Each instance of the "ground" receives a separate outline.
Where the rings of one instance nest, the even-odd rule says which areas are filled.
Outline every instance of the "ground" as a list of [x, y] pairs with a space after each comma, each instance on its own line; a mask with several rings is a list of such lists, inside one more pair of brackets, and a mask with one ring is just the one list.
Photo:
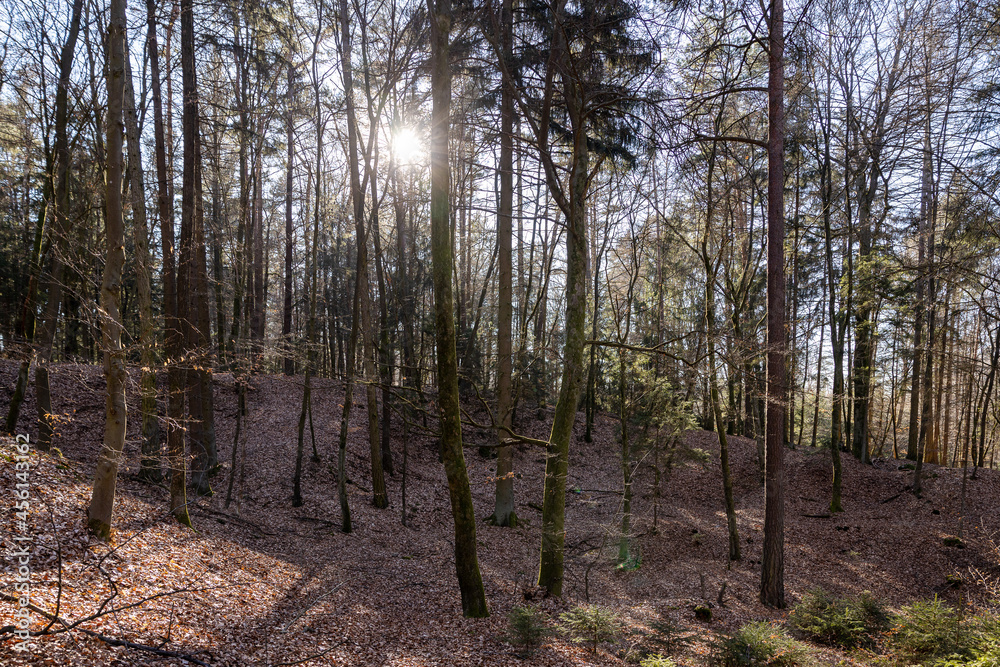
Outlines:
[[[34, 538], [31, 603], [61, 619], [46, 636], [28, 654], [16, 652], [9, 628], [0, 632], [0, 663], [7, 665], [184, 665], [184, 660], [103, 641], [96, 634], [219, 665], [620, 665], [653, 648], [652, 629], [668, 624], [691, 636], [690, 646], [674, 656], [681, 665], [701, 665], [713, 637], [750, 620], [783, 619], [786, 611], [766, 609], [757, 602], [764, 500], [753, 441], [733, 437], [730, 442], [743, 560], [729, 564], [717, 438], [711, 432], [691, 431], [686, 445], [706, 450], [709, 460], [674, 466], [662, 480], [659, 502], [655, 502], [649, 457], [636, 470], [633, 535], [642, 563], [635, 569], [616, 568], [621, 476], [615, 421], [601, 415], [592, 444], [583, 442], [581, 413], [571, 452], [567, 490], [566, 585], [562, 599], [530, 596], [538, 560], [543, 451], [530, 445], [519, 446], [515, 457], [517, 510], [523, 526], [514, 529], [491, 527], [494, 463], [476, 452], [490, 435], [468, 428], [466, 457], [476, 506], [479, 556], [491, 617], [463, 619], [454, 568], [453, 535], [447, 484], [432, 436], [410, 435], [404, 444], [401, 422], [393, 418], [392, 444], [396, 475], [387, 478], [391, 507], [381, 511], [372, 506], [363, 390], [356, 399], [348, 448], [349, 494], [355, 531], [343, 534], [333, 468], [343, 389], [340, 381], [314, 380], [314, 422], [321, 463], [306, 461], [302, 508], [290, 506], [302, 377], [256, 376], [247, 395], [245, 478], [231, 506], [224, 507], [237, 404], [232, 375], [215, 374], [216, 422], [222, 468], [214, 479], [215, 497], [191, 500], [194, 531], [177, 524], [166, 512], [167, 490], [138, 481], [138, 416], [131, 414], [125, 461], [120, 474], [111, 547], [87, 535], [85, 517], [103, 425], [103, 377], [97, 366], [57, 365], [52, 374], [60, 456], [32, 454], [27, 529]], [[894, 607], [937, 594], [957, 604], [986, 600], [1000, 571], [992, 534], [999, 529], [1000, 475], [984, 470], [968, 483], [962, 548], [945, 546], [943, 539], [960, 531], [962, 471], [929, 466], [922, 499], [905, 490], [913, 473], [891, 459], [864, 466], [844, 455], [844, 513], [829, 517], [830, 453], [824, 448], [786, 449], [785, 582], [790, 604], [818, 585], [838, 594], [868, 590]], [[588, 600], [618, 613], [629, 628], [616, 643], [604, 643], [596, 654], [556, 633], [533, 657], [522, 659], [504, 639], [507, 613], [517, 605], [535, 605], [556, 625], [560, 613]], [[0, 443], [0, 495], [11, 509], [4, 512], [4, 536], [21, 534], [14, 512], [14, 440]], [[0, 627], [13, 619], [14, 568], [6, 552], [0, 582]], [[0, 361], [0, 408], [7, 409], [17, 365]], [[517, 429], [544, 439], [550, 423], [524, 410]], [[17, 432], [34, 435], [34, 398], [29, 391]], [[817, 649], [821, 664], [851, 664], [855, 658]], [[406, 449], [407, 526], [401, 525], [403, 445]], [[712, 606], [711, 622], [695, 620], [694, 606]], [[33, 630], [51, 625], [36, 612]], [[129, 407], [137, 406], [133, 376]]]

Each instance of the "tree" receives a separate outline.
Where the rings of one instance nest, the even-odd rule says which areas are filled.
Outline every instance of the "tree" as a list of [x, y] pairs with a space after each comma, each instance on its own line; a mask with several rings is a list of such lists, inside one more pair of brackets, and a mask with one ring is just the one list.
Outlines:
[[[640, 96], [646, 74], [652, 66], [651, 46], [633, 36], [629, 28], [638, 18], [638, 9], [628, 2], [574, 5], [558, 0], [554, 4], [524, 7], [539, 42], [522, 45], [521, 72], [507, 67], [495, 22], [484, 31], [499, 61], [504, 85], [510, 90], [533, 136], [549, 192], [566, 219], [566, 302], [562, 376], [547, 448], [540, 561], [538, 583], [557, 596], [562, 592], [565, 494], [570, 441], [583, 379], [586, 332], [588, 248], [586, 214], [587, 193], [592, 176], [607, 157], [628, 161], [633, 157], [628, 148], [639, 142], [638, 130], [628, 113], [645, 103]], [[564, 172], [551, 138], [568, 149]], [[597, 155], [596, 165], [591, 166], [591, 152]]]
[[46, 290], [47, 300], [41, 316], [35, 376], [35, 387], [39, 434], [35, 445], [42, 451], [47, 451], [51, 446], [53, 431], [53, 420], [48, 366], [51, 360], [53, 342], [63, 291], [63, 281], [69, 229], [69, 169], [70, 153], [67, 127], [69, 111], [68, 96], [69, 83], [73, 65], [75, 47], [79, 33], [83, 0], [74, 0], [66, 40], [60, 52], [59, 70], [54, 113], [55, 142], [53, 151], [54, 177], [53, 208], [52, 223], [49, 234], [50, 240], [49, 266], [46, 278]]
[[160, 79], [159, 52], [156, 36], [156, 0], [146, 0], [147, 18], [147, 53], [150, 61], [152, 98], [154, 117], [154, 145], [158, 192], [157, 199], [163, 262], [163, 276], [164, 346], [168, 362], [167, 433], [168, 464], [170, 472], [170, 494], [169, 507], [172, 514], [182, 524], [191, 526], [186, 497], [187, 463], [185, 453], [184, 432], [181, 426], [184, 409], [184, 372], [180, 365], [183, 352], [183, 336], [179, 319], [177, 291], [178, 287], [171, 188], [168, 181], [166, 128], [170, 124], [164, 122]]
[[464, 616], [476, 618], [489, 616], [477, 556], [475, 515], [463, 451], [452, 279], [453, 266], [452, 243], [449, 215], [449, 132], [451, 96], [450, 34], [452, 19], [451, 0], [428, 0], [428, 14], [431, 36], [431, 76], [433, 105], [431, 131], [431, 233], [436, 329], [438, 395], [441, 435], [441, 451], [448, 482], [455, 532], [455, 559]]
[[190, 364], [186, 370], [186, 394], [190, 419], [188, 431], [194, 455], [193, 482], [199, 495], [212, 494], [207, 475], [218, 462], [215, 448], [211, 370], [206, 348], [208, 341], [208, 306], [201, 177], [201, 154], [199, 132], [199, 107], [196, 77], [193, 4], [190, 0], [182, 0], [180, 8], [183, 106], [183, 179], [180, 258], [178, 274], [177, 304], [178, 316], [185, 340], [185, 348]]
[[771, 0], [768, 22], [768, 61], [769, 65], [768, 102], [767, 284], [767, 388], [764, 537], [760, 599], [767, 606], [783, 608], [785, 604], [784, 593], [784, 492], [785, 488], [784, 453], [786, 377], [785, 366], [787, 347], [785, 324], [784, 228], [784, 35], [783, 0]]
[[125, 75], [124, 103], [125, 107], [125, 127], [128, 150], [128, 177], [134, 240], [138, 305], [140, 322], [141, 378], [140, 382], [142, 433], [140, 476], [157, 484], [161, 478], [159, 447], [160, 430], [157, 414], [155, 323], [152, 316], [151, 274], [148, 240], [149, 234], [145, 201], [146, 195], [141, 160], [139, 123], [136, 108], [129, 53], [124, 58]]
[[[497, 214], [498, 257], [497, 374], [497, 416], [499, 420], [498, 436], [501, 443], [509, 436], [513, 424], [512, 375], [513, 274], [512, 257], [513, 173], [514, 102], [509, 86], [501, 86], [501, 114], [499, 172], [499, 204]], [[509, 445], [499, 447], [497, 456], [495, 509], [490, 521], [498, 526], [513, 527], [517, 525], [517, 516], [514, 507], [513, 451]], [[513, 0], [502, 0], [500, 21], [503, 56], [510, 67], [513, 59]]]
[[105, 424], [103, 444], [98, 462], [88, 516], [88, 527], [101, 539], [107, 541], [110, 537], [119, 459], [125, 442], [127, 413], [125, 398], [125, 384], [127, 377], [125, 354], [121, 339], [122, 325], [120, 294], [125, 255], [124, 240], [124, 211], [122, 198], [123, 150], [124, 129], [123, 116], [126, 71], [125, 64], [126, 0], [111, 0], [108, 33], [108, 63], [107, 74], [108, 108], [107, 133], [106, 256], [101, 289], [101, 324], [106, 390]]

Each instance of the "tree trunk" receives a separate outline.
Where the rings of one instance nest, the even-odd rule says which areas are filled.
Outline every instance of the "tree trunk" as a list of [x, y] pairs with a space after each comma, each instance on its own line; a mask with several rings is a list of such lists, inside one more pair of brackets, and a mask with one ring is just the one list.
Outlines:
[[[499, 169], [499, 203], [497, 215], [498, 260], [497, 397], [498, 438], [501, 442], [507, 437], [512, 426], [512, 333], [513, 311], [512, 223], [513, 205], [513, 124], [514, 112], [512, 94], [508, 86], [503, 86], [501, 93], [501, 123]], [[497, 456], [495, 508], [491, 521], [496, 526], [515, 527], [518, 522], [515, 510], [514, 490], [513, 449], [509, 446], [499, 447]], [[501, 10], [502, 46], [505, 58], [513, 58], [512, 0], [503, 0]]]
[[[353, 73], [351, 59], [351, 40], [347, 0], [341, 0], [341, 50], [342, 72], [346, 94], [348, 134], [348, 157], [352, 200], [357, 242], [357, 266], [354, 315], [352, 325], [352, 343], [349, 354], [353, 357], [358, 337], [361, 337], [363, 377], [366, 381], [366, 397], [373, 495], [373, 504], [380, 509], [388, 506], [382, 466], [377, 405], [375, 360], [376, 348], [372, 324], [368, 274], [368, 251], [366, 223], [364, 209], [364, 192], [360, 176], [358, 130], [353, 92]], [[342, 420], [342, 440], [345, 436], [346, 420]]]
[[74, 0], [67, 36], [60, 55], [60, 71], [57, 86], [54, 115], [55, 119], [55, 139], [53, 159], [55, 170], [54, 214], [50, 237], [50, 261], [45, 289], [47, 296], [46, 306], [42, 312], [40, 334], [38, 342], [35, 378], [36, 403], [39, 430], [36, 448], [47, 452], [51, 447], [54, 419], [52, 413], [49, 380], [49, 367], [63, 289], [64, 257], [67, 250], [67, 235], [69, 231], [69, 164], [70, 154], [67, 128], [68, 118], [68, 90], [75, 48], [79, 32], [83, 0]]
[[[566, 221], [567, 235], [565, 341], [563, 353], [563, 372], [547, 452], [543, 497], [542, 538], [538, 584], [554, 595], [561, 595], [564, 577], [565, 503], [565, 488], [568, 468], [569, 448], [583, 378], [587, 295], [586, 277], [588, 256], [585, 206], [589, 172], [589, 154], [585, 127], [583, 92], [568, 71], [562, 71], [564, 95], [572, 128], [572, 154], [570, 159], [568, 208]], [[568, 57], [568, 47], [557, 28], [553, 46], [558, 58]], [[561, 25], [565, 11], [565, 2], [561, 0], [554, 9], [556, 23]], [[550, 188], [559, 187], [550, 171], [548, 177]]]
[[282, 344], [286, 350], [282, 369], [287, 377], [293, 375], [295, 366], [292, 351], [291, 331], [292, 327], [293, 254], [294, 243], [293, 210], [294, 141], [293, 129], [294, 117], [293, 112], [294, 96], [293, 92], [294, 76], [294, 65], [290, 56], [287, 71], [287, 82], [288, 88], [286, 98], [287, 111], [286, 130], [287, 151], [286, 156], [285, 228], [284, 283], [282, 329]]
[[301, 490], [302, 465], [304, 452], [304, 433], [307, 414], [311, 413], [311, 378], [315, 361], [315, 348], [317, 289], [318, 274], [317, 269], [320, 217], [320, 206], [315, 209], [311, 252], [306, 238], [306, 254], [309, 259], [308, 282], [304, 289], [310, 298], [307, 331], [307, 351], [304, 375], [302, 404], [298, 422], [296, 459], [293, 483], [293, 494], [292, 507], [299, 507], [303, 505]]
[[88, 527], [100, 540], [110, 540], [119, 459], [125, 442], [126, 422], [125, 384], [127, 379], [124, 349], [120, 340], [123, 328], [120, 306], [122, 274], [125, 261], [122, 189], [123, 159], [123, 104], [126, 73], [125, 66], [126, 0], [111, 0], [109, 12], [107, 74], [108, 108], [107, 114], [106, 231], [106, 256], [101, 289], [101, 324], [106, 390], [105, 426], [103, 443], [96, 470], [92, 496], [88, 511]]
[[[156, 37], [156, 0], [146, 0], [147, 16], [147, 53], [150, 59], [152, 95], [154, 118], [155, 157], [158, 189], [157, 197], [162, 247], [165, 330], [165, 354], [171, 362], [168, 368], [167, 440], [169, 467], [171, 472], [169, 509], [178, 521], [190, 527], [191, 522], [187, 507], [186, 490], [187, 466], [184, 443], [184, 431], [180, 425], [183, 419], [185, 373], [178, 360], [183, 354], [182, 334], [178, 315], [176, 261], [175, 257], [172, 194], [168, 179], [167, 154], [160, 83], [159, 52]], [[167, 59], [171, 51], [166, 48]]]
[[431, 83], [433, 104], [431, 128], [431, 238], [437, 346], [437, 362], [442, 456], [447, 477], [455, 530], [455, 559], [457, 576], [461, 593], [463, 613], [466, 617], [488, 617], [485, 593], [477, 558], [476, 521], [471, 491], [463, 454], [452, 280], [453, 265], [452, 242], [449, 221], [449, 131], [451, 84], [450, 56], [451, 0], [428, 0], [431, 38]]
[[206, 477], [210, 467], [214, 464], [212, 453], [214, 442], [211, 414], [208, 409], [211, 405], [211, 375], [206, 380], [207, 357], [205, 353], [207, 320], [207, 281], [205, 277], [205, 253], [201, 206], [199, 127], [199, 117], [194, 44], [194, 21], [192, 0], [181, 0], [181, 45], [183, 108], [183, 179], [180, 264], [178, 275], [178, 310], [186, 341], [185, 349], [199, 368], [189, 367], [186, 380], [189, 421], [188, 434], [194, 456], [192, 480], [199, 495], [207, 495], [212, 492]]
[[127, 55], [124, 59], [125, 75], [125, 122], [128, 150], [128, 160], [130, 199], [132, 210], [138, 302], [140, 320], [141, 378], [140, 386], [142, 430], [140, 477], [157, 484], [162, 477], [159, 453], [159, 425], [157, 417], [156, 386], [156, 345], [151, 303], [150, 264], [148, 245], [148, 228], [145, 201], [145, 190], [141, 159], [138, 121], [134, 96], [130, 59]]
[[[844, 341], [846, 330], [846, 319], [837, 307], [837, 297], [839, 290], [839, 276], [835, 271], [833, 256], [832, 209], [834, 205], [833, 190], [833, 174], [830, 145], [831, 135], [830, 103], [828, 97], [822, 114], [824, 119], [823, 134], [824, 143], [821, 176], [822, 215], [824, 232], [825, 256], [829, 304], [828, 318], [831, 335], [831, 348], [834, 365], [834, 374], [832, 392], [830, 449], [832, 464], [832, 477], [830, 511], [834, 513], [842, 512], [842, 468], [840, 454], [843, 438], [842, 422], [844, 383], [843, 371]], [[817, 391], [817, 403], [820, 398]]]
[[784, 219], [783, 200], [784, 172], [784, 120], [783, 0], [772, 0], [769, 21], [769, 78], [768, 183], [767, 278], [767, 390], [764, 536], [760, 601], [767, 606], [781, 608], [785, 607], [784, 588], [784, 503], [785, 475], [783, 458], [785, 374], [787, 346], [785, 335]]

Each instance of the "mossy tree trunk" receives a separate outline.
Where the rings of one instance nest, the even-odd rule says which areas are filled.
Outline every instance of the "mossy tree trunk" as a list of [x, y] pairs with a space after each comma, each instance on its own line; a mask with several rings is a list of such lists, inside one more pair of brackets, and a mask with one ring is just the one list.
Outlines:
[[451, 88], [450, 56], [451, 0], [428, 0], [432, 51], [431, 82], [433, 103], [431, 131], [431, 242], [437, 347], [437, 362], [442, 456], [447, 477], [455, 531], [455, 559], [457, 576], [461, 593], [463, 614], [467, 617], [489, 616], [477, 558], [476, 523], [472, 496], [463, 452], [452, 276], [454, 267], [452, 237], [449, 220], [449, 127]]
[[[552, 43], [554, 69], [558, 69], [563, 88], [563, 96], [572, 129], [572, 139], [568, 191], [560, 203], [567, 216], [566, 310], [565, 318], [566, 336], [563, 353], [563, 371], [547, 452], [543, 499], [542, 534], [538, 584], [554, 595], [561, 595], [564, 575], [565, 505], [565, 491], [570, 443], [583, 379], [587, 293], [587, 232], [585, 207], [589, 173], [589, 156], [585, 123], [583, 92], [566, 62], [568, 46], [559, 27], [564, 23], [565, 1], [560, 1], [553, 10], [556, 27]], [[554, 164], [549, 159], [545, 164], [547, 180], [554, 195], [559, 188]], [[542, 118], [536, 138], [546, 137], [542, 150], [547, 150], [548, 118]]]

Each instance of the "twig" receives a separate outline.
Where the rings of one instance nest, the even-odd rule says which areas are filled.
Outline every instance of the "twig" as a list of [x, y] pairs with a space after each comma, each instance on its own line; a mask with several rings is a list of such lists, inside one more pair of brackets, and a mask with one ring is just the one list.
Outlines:
[[[153, 647], [107, 636], [95, 631], [80, 627], [79, 623], [92, 619], [85, 619], [71, 624], [63, 619], [40, 608], [33, 604], [29, 604], [28, 608], [51, 621], [48, 627], [57, 622], [65, 627], [66, 631], [74, 629], [101, 640], [110, 646], [121, 646], [143, 651], [164, 657], [176, 658], [205, 667], [212, 667], [209, 663], [204, 662], [188, 654], [160, 649]], [[0, 597], [10, 602], [18, 603], [18, 599], [5, 593], [0, 592]], [[64, 631], [44, 632], [33, 632], [31, 636], [37, 636], [43, 634], [56, 634]], [[0, 631], [7, 632], [9, 626], [4, 626]]]

